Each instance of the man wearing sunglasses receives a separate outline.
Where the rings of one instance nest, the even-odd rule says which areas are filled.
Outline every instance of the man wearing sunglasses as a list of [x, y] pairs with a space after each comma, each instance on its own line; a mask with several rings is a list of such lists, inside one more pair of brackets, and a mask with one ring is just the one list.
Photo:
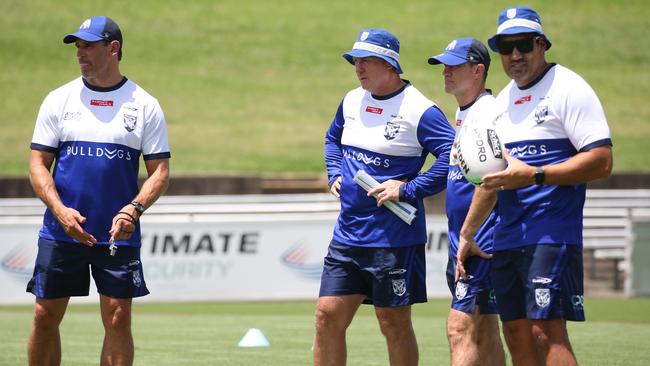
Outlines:
[[552, 44], [543, 32], [539, 14], [527, 7], [513, 7], [500, 12], [497, 33], [487, 41], [491, 49], [500, 54], [504, 71], [512, 80], [498, 95], [496, 124], [500, 137], [507, 149], [508, 167], [503, 171], [487, 175], [478, 189], [463, 227], [459, 244], [457, 271], [461, 277], [466, 278], [465, 262], [469, 256], [481, 253], [473, 239], [474, 234], [498, 199], [497, 214], [499, 218], [494, 230], [494, 251], [492, 259], [492, 279], [504, 334], [514, 365], [577, 365], [567, 333], [566, 320], [583, 321], [582, 213], [585, 199], [586, 182], [608, 176], [612, 168], [611, 138], [603, 109], [594, 91], [580, 76], [565, 67], [545, 61], [545, 53]]

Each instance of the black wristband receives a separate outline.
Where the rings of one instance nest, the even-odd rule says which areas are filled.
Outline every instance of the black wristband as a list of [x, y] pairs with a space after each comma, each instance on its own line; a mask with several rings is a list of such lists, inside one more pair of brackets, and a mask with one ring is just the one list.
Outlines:
[[131, 219], [122, 218], [118, 218], [118, 220], [121, 219], [129, 221], [133, 224], [135, 224], [137, 220], [137, 219], [132, 216], [132, 215], [128, 213], [123, 211], [119, 211], [118, 214], [122, 214], [127, 216]]

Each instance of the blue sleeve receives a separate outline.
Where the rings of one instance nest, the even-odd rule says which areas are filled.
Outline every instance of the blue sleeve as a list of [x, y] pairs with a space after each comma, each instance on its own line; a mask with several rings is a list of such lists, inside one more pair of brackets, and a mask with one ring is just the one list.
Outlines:
[[424, 148], [429, 153], [436, 157], [435, 163], [425, 172], [403, 185], [400, 194], [400, 198], [404, 200], [411, 200], [428, 196], [438, 193], [446, 188], [447, 178], [449, 166], [449, 158], [450, 152], [455, 136], [455, 132], [441, 110], [437, 107], [433, 106], [424, 113], [419, 122], [417, 130], [417, 137], [419, 142]]
[[343, 130], [344, 120], [342, 110], [343, 101], [341, 102], [334, 118], [325, 136], [325, 161], [328, 177], [328, 183], [330, 187], [336, 179], [341, 175], [341, 164], [342, 158], [341, 141]]

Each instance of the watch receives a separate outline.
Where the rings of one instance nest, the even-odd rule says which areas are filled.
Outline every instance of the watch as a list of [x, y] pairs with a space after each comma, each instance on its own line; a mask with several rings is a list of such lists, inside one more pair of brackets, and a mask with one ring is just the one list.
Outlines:
[[537, 167], [536, 167], [535, 173], [534, 176], [535, 184], [539, 185], [543, 185], [545, 180], [545, 175], [544, 168], [541, 166]]
[[140, 216], [144, 213], [145, 209], [141, 202], [135, 201], [130, 202], [130, 204], [134, 206], [136, 211]]

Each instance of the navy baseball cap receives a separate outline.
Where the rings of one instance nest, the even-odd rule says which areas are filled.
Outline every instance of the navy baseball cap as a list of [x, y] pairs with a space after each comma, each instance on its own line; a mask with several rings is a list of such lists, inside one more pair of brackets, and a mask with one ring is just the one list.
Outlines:
[[545, 39], [546, 49], [551, 48], [551, 43], [545, 35], [542, 28], [541, 19], [538, 13], [529, 7], [523, 6], [519, 6], [506, 9], [499, 14], [497, 31], [495, 35], [488, 39], [488, 44], [493, 51], [498, 52], [498, 37], [502, 35], [511, 35], [525, 33], [536, 33], [540, 35]]
[[479, 41], [473, 38], [460, 38], [454, 40], [448, 44], [443, 53], [429, 58], [428, 63], [432, 65], [442, 64], [450, 66], [457, 66], [468, 62], [484, 64], [487, 73], [491, 60], [487, 48]]
[[63, 42], [67, 44], [72, 43], [79, 39], [89, 42], [106, 41], [111, 41], [116, 40], [120, 42], [120, 51], [123, 43], [121, 32], [119, 26], [111, 18], [104, 16], [95, 16], [84, 21], [79, 27], [77, 32], [69, 34], [64, 37]]
[[349, 63], [354, 64], [354, 58], [370, 57], [372, 56], [382, 58], [395, 68], [398, 74], [404, 73], [399, 64], [399, 51], [400, 45], [398, 39], [391, 33], [385, 30], [379, 29], [364, 29], [359, 34], [351, 50], [342, 55]]

